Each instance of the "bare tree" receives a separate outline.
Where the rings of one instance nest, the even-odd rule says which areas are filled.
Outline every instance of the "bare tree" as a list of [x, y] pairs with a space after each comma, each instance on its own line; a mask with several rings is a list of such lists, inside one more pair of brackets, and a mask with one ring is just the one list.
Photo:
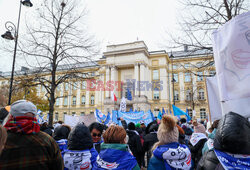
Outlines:
[[25, 40], [18, 44], [22, 54], [27, 56], [26, 59], [28, 65], [32, 68], [29, 75], [37, 85], [39, 84], [45, 87], [46, 91], [46, 96], [49, 102], [49, 124], [52, 125], [55, 100], [56, 98], [55, 94], [57, 86], [71, 78], [77, 78], [80, 74], [78, 69], [80, 64], [87, 61], [93, 61], [94, 57], [99, 53], [96, 42], [93, 37], [86, 33], [86, 25], [83, 19], [86, 17], [86, 9], [80, 10], [82, 7], [77, 0], [43, 0], [40, 8], [36, 10], [38, 13], [37, 23], [26, 22], [28, 33]]
[[213, 31], [230, 20], [234, 17], [240, 14], [249, 10], [250, 5], [250, 1], [246, 0], [184, 0], [186, 1], [181, 0], [180, 2], [185, 8], [180, 12], [181, 18], [179, 22], [180, 28], [180, 32], [175, 34], [171, 33], [166, 34], [171, 37], [171, 44], [175, 45], [168, 45], [172, 48], [174, 47], [178, 48], [185, 45], [188, 46], [193, 47], [193, 50], [200, 49], [207, 49], [212, 50], [211, 39], [211, 35]]

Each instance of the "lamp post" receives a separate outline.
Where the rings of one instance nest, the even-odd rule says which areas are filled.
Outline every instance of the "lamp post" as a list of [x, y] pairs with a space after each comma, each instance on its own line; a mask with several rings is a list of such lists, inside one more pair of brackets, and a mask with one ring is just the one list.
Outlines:
[[[22, 0], [20, 2], [19, 11], [17, 27], [12, 22], [8, 21], [5, 23], [5, 27], [7, 30], [5, 34], [1, 35], [3, 39], [4, 38], [10, 40], [15, 40], [14, 54], [13, 58], [12, 69], [10, 81], [9, 94], [8, 106], [9, 105], [11, 104], [11, 102], [12, 88], [13, 84], [14, 74], [15, 64], [16, 54], [18, 39], [19, 23], [20, 23], [21, 7], [23, 5], [28, 7], [32, 7], [34, 5], [29, 1], [31, 0], [26, 0], [22, 1]], [[11, 32], [14, 32], [14, 36], [13, 36]]]
[[172, 79], [173, 93], [173, 105], [175, 105], [175, 98], [174, 85], [175, 82], [173, 70], [173, 59], [174, 57], [171, 51], [170, 59], [171, 57], [172, 69]]

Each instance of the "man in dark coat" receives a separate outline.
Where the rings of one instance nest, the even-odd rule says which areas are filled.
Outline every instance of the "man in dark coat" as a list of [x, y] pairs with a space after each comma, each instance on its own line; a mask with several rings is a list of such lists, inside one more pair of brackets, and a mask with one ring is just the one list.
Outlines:
[[[143, 154], [143, 150], [140, 137], [138, 132], [135, 129], [135, 124], [131, 122], [127, 125], [126, 121], [122, 118], [121, 117], [122, 124], [125, 129], [126, 129], [127, 133], [127, 134], [129, 138], [128, 143], [126, 144], [128, 144], [131, 151], [134, 157], [136, 157], [136, 159], [138, 163], [138, 164], [141, 168], [142, 164], [141, 155]], [[125, 128], [129, 128], [127, 129]]]
[[[216, 133], [213, 145], [214, 145], [214, 149], [209, 151], [203, 155], [198, 164], [197, 169], [198, 170], [199, 170], [222, 169], [224, 169], [223, 168], [215, 153], [217, 151], [224, 153], [247, 155], [250, 155], [250, 124], [247, 118], [245, 118], [242, 116], [238, 114], [233, 112], [229, 112], [228, 114], [224, 115], [222, 119], [219, 122], [219, 124]], [[250, 169], [250, 166], [246, 167], [244, 168], [246, 169]]]
[[150, 126], [148, 130], [149, 132], [146, 136], [145, 134], [144, 141], [143, 149], [147, 154], [147, 166], [152, 155], [152, 151], [151, 150], [153, 145], [157, 142], [158, 142], [157, 133], [158, 128], [158, 124], [156, 123], [154, 124], [150, 124]]
[[7, 122], [4, 126], [7, 130], [8, 135], [6, 143], [3, 151], [0, 157], [0, 170], [28, 170], [32, 169], [37, 170], [59, 170], [64, 168], [62, 159], [59, 148], [57, 144], [54, 139], [45, 133], [40, 131], [40, 127], [35, 116], [37, 112], [36, 106], [32, 103], [28, 101], [24, 100], [20, 100], [15, 102], [11, 105], [10, 114], [9, 120]]

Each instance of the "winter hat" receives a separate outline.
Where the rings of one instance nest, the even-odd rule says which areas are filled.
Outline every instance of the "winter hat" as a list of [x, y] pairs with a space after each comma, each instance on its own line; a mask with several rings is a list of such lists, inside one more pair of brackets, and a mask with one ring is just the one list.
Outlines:
[[140, 123], [136, 123], [135, 126], [136, 128], [140, 128], [141, 124]]
[[162, 118], [161, 123], [158, 130], [157, 135], [157, 139], [158, 137], [159, 141], [165, 144], [174, 142], [178, 142], [179, 133], [178, 130], [177, 125], [176, 127], [177, 122], [175, 117], [170, 115], [166, 115], [166, 113]]
[[128, 125], [128, 129], [131, 130], [135, 130], [135, 124], [132, 122], [131, 121]]
[[201, 133], [206, 134], [206, 130], [204, 126], [205, 125], [203, 125], [199, 123], [197, 124], [199, 125], [194, 126], [194, 133]]
[[37, 111], [37, 109], [35, 105], [31, 102], [26, 100], [19, 100], [15, 102], [11, 105], [10, 114], [15, 117], [19, 116], [23, 116], [27, 113], [31, 113], [35, 115], [36, 115]]

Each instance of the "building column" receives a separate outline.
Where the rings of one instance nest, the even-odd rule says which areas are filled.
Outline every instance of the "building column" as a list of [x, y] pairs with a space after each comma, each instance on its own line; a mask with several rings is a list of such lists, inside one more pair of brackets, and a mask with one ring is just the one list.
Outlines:
[[116, 66], [112, 66], [111, 69], [111, 80], [113, 84], [114, 89], [113, 90], [117, 98], [118, 96], [118, 91], [115, 90], [118, 88], [118, 85], [115, 84], [116, 81], [118, 81], [118, 74], [117, 67]]
[[137, 88], [138, 86], [137, 85], [139, 82], [139, 65], [137, 62], [134, 66], [134, 72], [135, 86], [135, 96], [139, 96], [139, 90]]
[[[105, 84], [107, 88], [107, 82], [111, 81], [110, 80], [110, 66], [106, 66], [106, 81]], [[106, 98], [110, 98], [110, 91], [108, 90], [106, 90]]]
[[[140, 66], [140, 82], [145, 82], [145, 70], [146, 72], [145, 68], [145, 64], [141, 63]], [[145, 85], [146, 87], [145, 83], [143, 83], [144, 89], [140, 90], [140, 96], [145, 96], [145, 90], [146, 89]]]

